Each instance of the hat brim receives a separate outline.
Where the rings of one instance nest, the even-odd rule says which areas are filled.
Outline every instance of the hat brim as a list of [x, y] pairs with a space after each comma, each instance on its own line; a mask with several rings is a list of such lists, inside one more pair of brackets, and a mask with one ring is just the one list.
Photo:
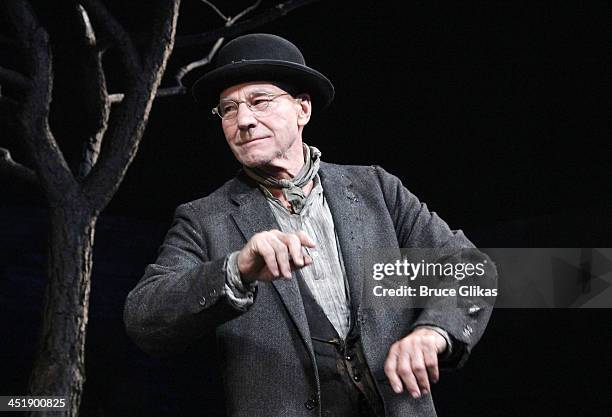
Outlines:
[[214, 106], [218, 103], [219, 95], [224, 89], [241, 83], [254, 81], [285, 82], [310, 95], [313, 102], [318, 108], [325, 108], [334, 98], [334, 88], [329, 79], [319, 72], [309, 67], [286, 61], [270, 60], [250, 60], [236, 62], [220, 67], [205, 74], [194, 84], [192, 91], [196, 102], [205, 106]]

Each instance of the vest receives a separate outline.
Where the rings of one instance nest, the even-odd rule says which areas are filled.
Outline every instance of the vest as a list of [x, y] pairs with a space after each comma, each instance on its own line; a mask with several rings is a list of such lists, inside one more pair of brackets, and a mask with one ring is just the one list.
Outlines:
[[[297, 279], [310, 330], [321, 389], [321, 417], [384, 417], [383, 405], [364, 357], [360, 337], [360, 331], [355, 319], [351, 321], [352, 325], [346, 340], [342, 340], [305, 283], [302, 279]], [[306, 407], [313, 410], [317, 405], [315, 400], [310, 400]]]

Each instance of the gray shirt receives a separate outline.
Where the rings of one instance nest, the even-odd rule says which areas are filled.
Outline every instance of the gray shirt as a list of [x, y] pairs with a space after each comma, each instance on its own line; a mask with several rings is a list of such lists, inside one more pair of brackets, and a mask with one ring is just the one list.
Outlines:
[[303, 230], [316, 244], [316, 248], [305, 248], [306, 252], [312, 257], [313, 263], [300, 269], [302, 277], [316, 300], [340, 336], [345, 339], [350, 327], [350, 303], [346, 283], [346, 275], [331, 213], [325, 199], [318, 174], [314, 179], [314, 186], [307, 198], [304, 206], [299, 214], [292, 213], [285, 208], [281, 201], [272, 196], [268, 190], [264, 190], [273, 213], [282, 231], [288, 233], [293, 233]]

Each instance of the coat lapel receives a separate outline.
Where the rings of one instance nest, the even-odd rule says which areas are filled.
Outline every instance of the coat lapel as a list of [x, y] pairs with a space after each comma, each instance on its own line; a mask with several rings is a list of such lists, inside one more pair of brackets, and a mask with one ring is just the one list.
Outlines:
[[[273, 229], [280, 229], [269, 205], [262, 193], [256, 188], [243, 183], [245, 185], [231, 195], [232, 200], [240, 206], [237, 211], [231, 214], [237, 226], [241, 232], [246, 242], [255, 234], [262, 231]], [[292, 320], [296, 326], [300, 335], [308, 347], [312, 351], [312, 342], [305, 312], [297, 281], [296, 280], [302, 278], [295, 272], [291, 280], [276, 280], [271, 283], [276, 289]]]
[[363, 239], [361, 211], [362, 200], [354, 191], [352, 182], [344, 172], [335, 166], [322, 162], [319, 171], [326, 200], [330, 208], [337, 234], [349, 285], [349, 291], [351, 298], [351, 309], [355, 318], [360, 304], [363, 284], [363, 276], [359, 261], [361, 252], [363, 248]]

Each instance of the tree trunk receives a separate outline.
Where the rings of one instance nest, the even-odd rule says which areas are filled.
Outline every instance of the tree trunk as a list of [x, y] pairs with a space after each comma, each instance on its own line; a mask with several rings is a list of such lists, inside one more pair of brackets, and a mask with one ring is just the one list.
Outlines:
[[30, 395], [61, 396], [66, 398], [67, 407], [66, 411], [34, 411], [29, 415], [33, 417], [50, 416], [67, 416], [76, 417], [78, 413], [85, 376], [84, 353], [86, 329], [88, 314], [94, 233], [97, 217], [79, 205], [79, 198], [67, 198], [59, 206], [50, 208], [50, 224], [48, 268], [48, 281], [45, 288], [43, 318], [38, 356], [31, 375], [29, 386]]

